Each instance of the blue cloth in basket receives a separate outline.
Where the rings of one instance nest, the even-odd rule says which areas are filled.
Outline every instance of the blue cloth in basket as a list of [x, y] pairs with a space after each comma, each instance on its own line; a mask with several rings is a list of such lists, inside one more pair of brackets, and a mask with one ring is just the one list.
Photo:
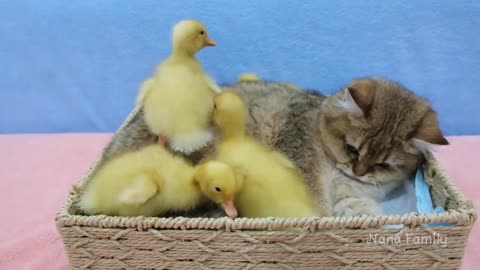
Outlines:
[[[403, 185], [400, 186], [389, 194], [383, 202], [381, 202], [381, 205], [385, 214], [402, 214], [414, 212], [423, 213], [440, 213], [446, 211], [441, 207], [434, 207], [430, 192], [429, 187], [425, 180], [423, 169], [421, 168], [417, 170], [414, 178], [409, 181], [405, 181]], [[437, 223], [425, 225], [428, 226], [448, 226], [448, 223]], [[401, 228], [404, 226], [400, 224], [398, 225], [393, 225], [385, 226], [385, 228]]]
[[[416, 174], [415, 179], [415, 190], [417, 205], [417, 209], [419, 213], [441, 213], [446, 211], [441, 207], [433, 207], [433, 203], [430, 192], [429, 187], [425, 180], [424, 175], [423, 169], [419, 169]], [[447, 226], [452, 224], [446, 223], [436, 223], [432, 224], [428, 224], [427, 226]]]

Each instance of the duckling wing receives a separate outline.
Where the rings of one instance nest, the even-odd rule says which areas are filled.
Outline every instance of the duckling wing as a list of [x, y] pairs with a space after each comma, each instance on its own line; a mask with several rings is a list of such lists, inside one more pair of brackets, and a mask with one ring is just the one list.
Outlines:
[[128, 205], [141, 205], [147, 202], [151, 198], [158, 192], [158, 187], [155, 182], [151, 179], [149, 175], [145, 174], [139, 174], [133, 178], [131, 182], [121, 191], [118, 198], [119, 202]]
[[143, 103], [145, 99], [151, 91], [154, 81], [154, 79], [153, 78], [149, 78], [142, 83], [139, 95], [138, 96], [136, 102], [138, 105], [143, 104]]
[[204, 76], [206, 81], [209, 86], [209, 87], [213, 92], [217, 94], [223, 91], [221, 89], [217, 84], [211, 77], [206, 74]]

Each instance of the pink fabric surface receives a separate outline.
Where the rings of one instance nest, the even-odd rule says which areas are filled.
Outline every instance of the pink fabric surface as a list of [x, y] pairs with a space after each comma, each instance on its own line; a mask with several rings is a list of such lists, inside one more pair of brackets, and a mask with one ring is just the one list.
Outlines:
[[5, 270], [39, 269], [46, 270], [69, 269], [67, 260], [60, 237], [56, 230], [54, 219], [56, 213], [64, 203], [69, 190], [73, 184], [77, 182], [94, 160], [111, 136], [110, 134], [60, 134], [56, 135], [0, 135], [0, 189], [1, 193], [0, 210], [0, 218], [2, 225], [0, 232], [0, 269]]
[[[56, 230], [54, 219], [55, 214], [65, 201], [68, 191], [72, 184], [76, 183], [95, 159], [110, 138], [111, 134], [54, 134], [50, 135], [0, 135], [0, 218], [2, 225], [0, 232], [0, 270], [43, 269], [53, 270], [60, 269], [69, 269], [67, 260], [60, 237]], [[480, 181], [477, 181], [476, 166], [479, 165], [476, 153], [480, 152], [480, 135], [470, 137], [449, 137], [451, 145], [437, 150], [437, 156], [459, 188], [467, 194], [474, 202], [478, 210], [480, 206]], [[478, 255], [480, 251], [480, 226], [478, 221], [470, 236], [462, 269], [468, 270], [478, 269], [480, 262]]]

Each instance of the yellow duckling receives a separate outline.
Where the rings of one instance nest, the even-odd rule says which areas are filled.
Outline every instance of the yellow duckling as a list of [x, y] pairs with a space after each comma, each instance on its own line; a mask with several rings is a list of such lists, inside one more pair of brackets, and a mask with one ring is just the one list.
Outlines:
[[111, 160], [98, 170], [90, 181], [80, 199], [79, 206], [86, 214], [98, 214], [128, 216], [158, 216], [168, 211], [187, 211], [196, 207], [208, 199], [220, 204], [224, 207], [226, 213], [231, 217], [237, 217], [237, 212], [232, 201], [235, 188], [235, 178], [233, 170], [226, 164], [215, 161], [209, 161], [194, 167], [181, 158], [174, 156], [163, 147], [157, 144], [148, 146], [137, 151], [126, 153]]
[[313, 200], [300, 174], [294, 165], [283, 155], [247, 136], [245, 130], [247, 109], [242, 99], [236, 92], [225, 91], [215, 97], [214, 102], [213, 120], [223, 135], [217, 147], [215, 159], [226, 163], [235, 168], [240, 168], [234, 171], [242, 175], [237, 175], [237, 192], [234, 200], [240, 216], [249, 217], [304, 217], [316, 215], [313, 204]]
[[248, 73], [244, 73], [240, 74], [237, 80], [237, 83], [250, 82], [257, 82], [261, 81], [260, 77], [256, 74], [255, 73], [247, 72]]
[[190, 153], [204, 146], [214, 137], [209, 125], [209, 119], [213, 104], [214, 94], [222, 91], [217, 85], [205, 72], [201, 64], [194, 54], [206, 46], [216, 46], [215, 42], [209, 38], [206, 27], [200, 22], [193, 20], [185, 20], [176, 24], [173, 29], [173, 52], [166, 60], [159, 65], [153, 77], [148, 79], [143, 84], [136, 102], [144, 105], [145, 120], [151, 132], [159, 136], [158, 142], [163, 145], [168, 141], [171, 148], [179, 152]]

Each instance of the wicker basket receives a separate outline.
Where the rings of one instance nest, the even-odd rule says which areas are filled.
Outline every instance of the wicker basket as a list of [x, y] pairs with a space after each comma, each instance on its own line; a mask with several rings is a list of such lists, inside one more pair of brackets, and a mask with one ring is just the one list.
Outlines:
[[[388, 216], [333, 217], [296, 219], [276, 218], [249, 219], [245, 218], [194, 218], [178, 217], [174, 218], [89, 216], [79, 215], [75, 205], [79, 198], [79, 191], [88, 180], [92, 171], [102, 162], [102, 158], [91, 168], [79, 185], [72, 190], [65, 205], [59, 212], [56, 218], [57, 227], [62, 237], [72, 269], [266, 269], [455, 269], [460, 268], [466, 242], [476, 215], [472, 204], [452, 185], [432, 155], [425, 166], [425, 172], [435, 204], [448, 210], [443, 213], [421, 214], [416, 213]], [[137, 112], [137, 108], [120, 128], [125, 128]], [[393, 225], [404, 224], [403, 228], [387, 229], [385, 225]], [[303, 230], [281, 230], [287, 227], [297, 227]], [[433, 223], [451, 223], [446, 225], [426, 226]]]

